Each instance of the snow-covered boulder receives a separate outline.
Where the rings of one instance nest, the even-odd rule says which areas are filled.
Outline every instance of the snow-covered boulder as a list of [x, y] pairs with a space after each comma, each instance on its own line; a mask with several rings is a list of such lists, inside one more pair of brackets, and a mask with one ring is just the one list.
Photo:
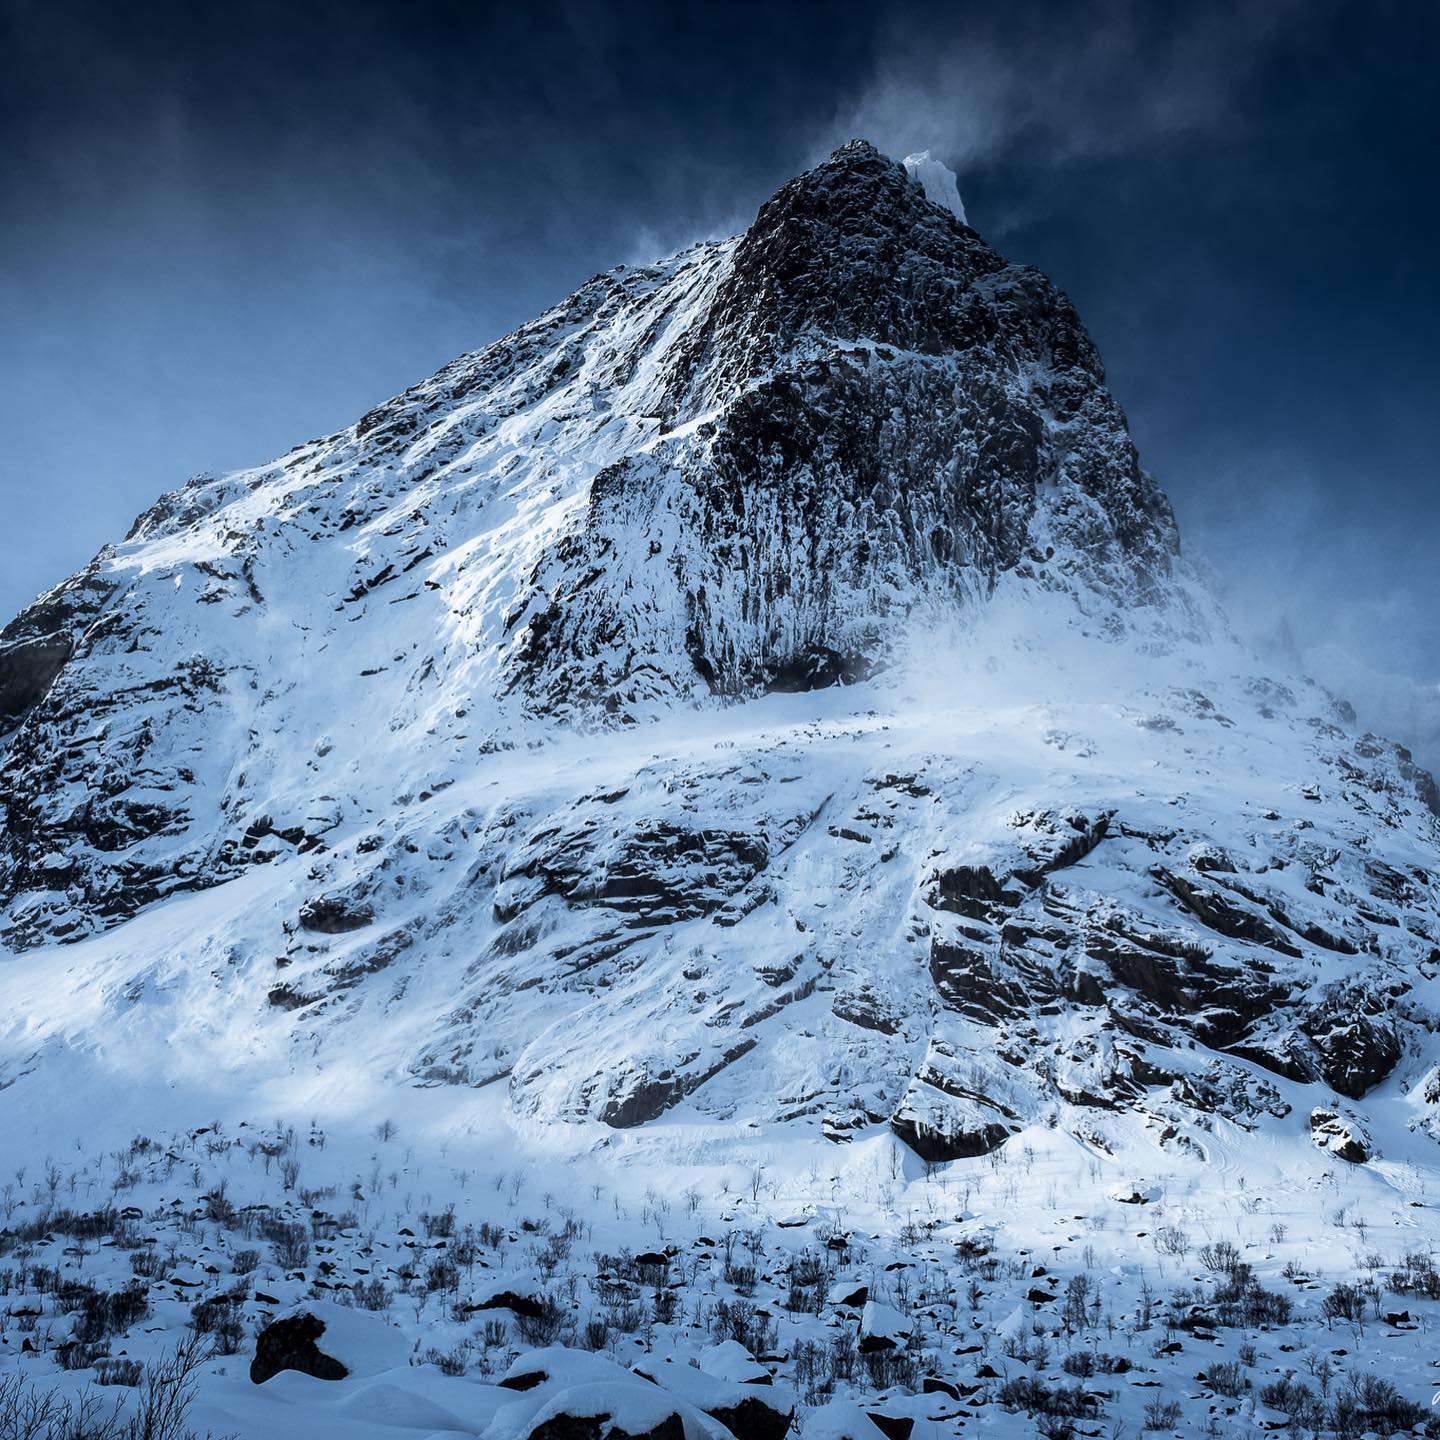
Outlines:
[[888, 1440], [887, 1436], [857, 1404], [848, 1400], [833, 1400], [809, 1411], [801, 1423], [799, 1433], [801, 1440]]
[[1130, 1184], [1112, 1190], [1110, 1198], [1121, 1204], [1142, 1205], [1156, 1203], [1163, 1197], [1163, 1190], [1157, 1186], [1143, 1186]]
[[859, 1347], [861, 1354], [901, 1348], [913, 1331], [913, 1320], [892, 1307], [873, 1301], [867, 1301], [862, 1312]]
[[732, 1338], [703, 1349], [699, 1359], [699, 1370], [715, 1378], [736, 1383], [768, 1385], [772, 1383], [771, 1375], [742, 1344]]
[[[518, 1392], [514, 1400], [497, 1411], [483, 1433], [486, 1440], [735, 1440], [731, 1433], [680, 1392], [591, 1353], [557, 1346], [517, 1357], [500, 1381], [501, 1386]], [[697, 1384], [737, 1390], [687, 1367], [676, 1365], [675, 1370], [687, 1370]]]
[[261, 1384], [282, 1371], [292, 1370], [324, 1380], [372, 1377], [408, 1364], [409, 1344], [398, 1329], [373, 1314], [329, 1302], [308, 1301], [282, 1312], [259, 1332], [250, 1371], [251, 1382]]
[[700, 1425], [686, 1425], [686, 1408], [676, 1397], [642, 1381], [632, 1380], [577, 1384], [547, 1398], [533, 1414], [516, 1423], [510, 1407], [498, 1414], [485, 1433], [488, 1440], [700, 1440], [715, 1433]]
[[827, 1301], [830, 1305], [853, 1308], [863, 1306], [869, 1298], [869, 1284], [855, 1277], [839, 1278], [832, 1282], [827, 1291]]
[[521, 1392], [529, 1392], [548, 1385], [568, 1386], [583, 1382], [602, 1382], [628, 1378], [630, 1372], [600, 1355], [557, 1345], [526, 1352], [517, 1356], [497, 1382], [500, 1387]]
[[1369, 1134], [1363, 1125], [1354, 1118], [1324, 1107], [1316, 1107], [1311, 1111], [1310, 1124], [1312, 1141], [1319, 1147], [1350, 1163], [1359, 1164], [1367, 1162], [1372, 1156], [1373, 1148]]
[[[407, 1385], [378, 1381], [358, 1387], [335, 1405], [336, 1412], [353, 1420], [360, 1426], [368, 1427], [380, 1424], [423, 1434], [435, 1432], [465, 1432], [467, 1426], [461, 1416], [446, 1408], [431, 1397]], [[410, 1373], [419, 1376], [424, 1372], [417, 1370]]]
[[763, 1384], [722, 1378], [673, 1358], [664, 1358], [636, 1364], [635, 1373], [677, 1396], [721, 1425], [740, 1440], [782, 1440], [789, 1430], [797, 1408], [796, 1395], [786, 1386], [773, 1384], [767, 1372]]

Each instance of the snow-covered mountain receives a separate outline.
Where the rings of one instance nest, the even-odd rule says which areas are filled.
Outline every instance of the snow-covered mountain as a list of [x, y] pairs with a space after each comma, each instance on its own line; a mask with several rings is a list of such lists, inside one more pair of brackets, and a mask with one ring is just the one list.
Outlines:
[[0, 1085], [20, 1097], [77, 1068], [268, 1094], [335, 1075], [485, 1097], [527, 1152], [579, 1154], [637, 1131], [646, 1157], [724, 1155], [761, 1137], [821, 1150], [897, 1137], [926, 1163], [986, 1156], [1039, 1129], [1067, 1135], [1088, 1155], [1220, 1163], [1249, 1132], [1286, 1136], [1322, 1161], [1433, 1164], [1439, 1131], [1440, 792], [1404, 749], [1358, 729], [1346, 707], [1310, 683], [1271, 674], [1237, 642], [1185, 560], [1168, 502], [1141, 464], [1096, 352], [1068, 300], [1040, 273], [1005, 261], [973, 231], [936, 161], [899, 165], [857, 140], [779, 190], [742, 236], [594, 278], [541, 318], [268, 467], [193, 480], [144, 513], [127, 536], [0, 631], [0, 994]]

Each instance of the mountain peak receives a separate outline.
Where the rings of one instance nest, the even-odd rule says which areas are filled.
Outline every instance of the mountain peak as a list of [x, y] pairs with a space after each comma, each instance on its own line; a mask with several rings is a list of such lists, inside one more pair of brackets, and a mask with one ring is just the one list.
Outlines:
[[[375, 408], [353, 426], [249, 472], [200, 477], [153, 508], [127, 539], [0, 634], [0, 942], [20, 947], [104, 928], [172, 890], [217, 884], [267, 854], [272, 833], [318, 848], [350, 779], [372, 765], [375, 728], [395, 738], [413, 792], [431, 791], [430, 765], [446, 747], [509, 746], [533, 724], [627, 725], [675, 710], [853, 682], [893, 666], [917, 629], [979, 614], [1000, 596], [1039, 597], [1078, 624], [1103, 614], [1106, 634], [1165, 640], [1197, 630], [1169, 505], [1140, 462], [1093, 346], [1068, 299], [1033, 268], [1011, 265], [963, 223], [949, 170], [916, 156], [908, 168], [857, 140], [778, 189], [743, 235], [591, 281], [538, 319]], [[288, 774], [265, 737], [284, 735], [312, 760]], [[344, 718], [355, 683], [367, 693], [366, 724]]]
[[[785, 183], [761, 209], [757, 224], [777, 210], [815, 219], [827, 218], [865, 224], [873, 230], [915, 226], [922, 217], [923, 205], [905, 165], [886, 154], [869, 141], [856, 138], [833, 150], [828, 157]], [[950, 173], [936, 162], [930, 162], [934, 171], [927, 171], [938, 195], [943, 195], [943, 175]], [[953, 205], [922, 189], [923, 197], [958, 215]], [[953, 198], [958, 205], [958, 191]]]

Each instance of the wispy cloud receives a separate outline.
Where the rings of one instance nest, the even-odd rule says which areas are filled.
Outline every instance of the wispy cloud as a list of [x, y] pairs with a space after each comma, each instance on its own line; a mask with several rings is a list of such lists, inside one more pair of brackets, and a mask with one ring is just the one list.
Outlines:
[[1141, 0], [1106, 0], [1094, 5], [967, 12], [941, 28], [928, 24], [895, 23], [880, 50], [873, 73], [861, 93], [838, 108], [825, 138], [862, 134], [894, 155], [929, 146], [957, 169], [1009, 161], [1045, 166], [1148, 149], [1230, 125], [1243, 103], [1244, 88], [1272, 44], [1298, 20], [1295, 0], [1174, 7]]

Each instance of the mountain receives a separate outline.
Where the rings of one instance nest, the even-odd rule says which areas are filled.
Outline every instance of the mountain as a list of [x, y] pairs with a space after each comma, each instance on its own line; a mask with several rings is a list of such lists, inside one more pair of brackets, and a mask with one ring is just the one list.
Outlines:
[[[411, 1076], [472, 1086], [506, 1078], [517, 1114], [632, 1126], [693, 1095], [700, 1110], [809, 1118], [835, 1136], [888, 1120], [923, 1153], [988, 1149], [1043, 1107], [1203, 1103], [1215, 1086], [1273, 1104], [1265, 1070], [1360, 1097], [1396, 1067], [1414, 1030], [1400, 1017], [1435, 964], [1434, 785], [1396, 746], [1350, 733], [1329, 697], [1256, 674], [1185, 567], [1170, 507], [1144, 470], [1074, 307], [1037, 271], [1006, 263], [903, 168], [857, 140], [777, 192], [738, 240], [695, 246], [661, 265], [600, 275], [540, 319], [267, 468], [193, 480], [139, 517], [129, 536], [5, 627], [0, 682], [10, 727], [0, 772], [3, 940], [15, 950], [103, 932], [163, 898], [265, 870], [267, 904], [250, 932], [186, 939], [231, 953], [223, 988], [249, 1001], [257, 1028], [339, 1042], [358, 1013], [404, 1011], [387, 1062]], [[1043, 673], [974, 687], [980, 647], [1010, 648]], [[779, 1092], [761, 1082], [804, 1029], [815, 1052]], [[950, 679], [921, 704], [905, 693], [918, 665]], [[777, 700], [836, 686], [821, 704]]]
[[903, 166], [856, 140], [778, 190], [743, 235], [595, 277], [542, 317], [267, 467], [193, 479], [0, 631], [0, 980], [10, 1021], [0, 1041], [0, 1095], [97, 1094], [113, 1083], [304, 1105], [394, 1104], [422, 1092], [486, 1110], [525, 1156], [631, 1155], [650, 1165], [724, 1164], [763, 1145], [870, 1156], [897, 1139], [927, 1166], [1033, 1152], [1039, 1135], [1063, 1136], [1079, 1166], [1242, 1176], [1246, 1165], [1430, 1169], [1439, 1137], [1440, 791], [1405, 749], [1358, 728], [1349, 708], [1312, 683], [1272, 673], [1237, 641], [1190, 564], [1072, 304], [1044, 275], [1001, 258], [967, 223], [947, 172], [925, 156]]
[[336, 821], [352, 776], [391, 746], [422, 789], [432, 768], [515, 742], [528, 722], [634, 723], [683, 704], [856, 680], [882, 664], [901, 624], [970, 609], [1021, 580], [1120, 625], [1196, 627], [1177, 602], [1175, 525], [1160, 490], [1143, 472], [1094, 350], [1067, 300], [1033, 269], [1008, 265], [873, 147], [857, 142], [780, 190], [739, 240], [695, 247], [661, 266], [599, 275], [542, 318], [268, 468], [194, 480], [141, 515], [127, 538], [4, 629], [0, 711], [8, 724], [1, 894], [13, 904], [4, 938], [13, 946], [90, 932], [175, 889], [210, 884], [246, 866], [249, 827], [268, 824], [312, 845]]

